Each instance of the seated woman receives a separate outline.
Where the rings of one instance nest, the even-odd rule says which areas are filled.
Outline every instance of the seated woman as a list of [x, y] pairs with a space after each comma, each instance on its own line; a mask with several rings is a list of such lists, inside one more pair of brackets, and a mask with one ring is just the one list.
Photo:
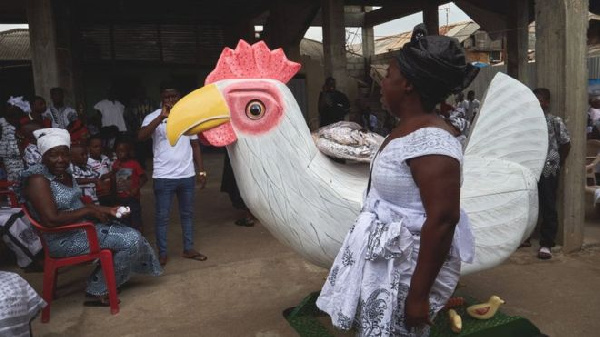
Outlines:
[[[151, 246], [136, 230], [111, 221], [116, 215], [117, 207], [112, 208], [93, 205], [84, 205], [81, 201], [81, 190], [68, 170], [70, 162], [70, 136], [67, 130], [55, 128], [46, 128], [34, 131], [39, 150], [42, 155], [42, 164], [32, 166], [22, 173], [22, 193], [34, 217], [38, 218], [43, 225], [50, 227], [58, 227], [87, 220], [95, 222], [100, 247], [112, 250], [117, 286], [120, 286], [128, 280], [133, 272], [159, 276], [162, 270]], [[51, 255], [57, 257], [77, 256], [89, 251], [88, 239], [83, 229], [68, 232], [44, 235]], [[108, 305], [107, 288], [101, 268], [98, 267], [89, 278], [86, 293], [98, 298], [97, 304]]]

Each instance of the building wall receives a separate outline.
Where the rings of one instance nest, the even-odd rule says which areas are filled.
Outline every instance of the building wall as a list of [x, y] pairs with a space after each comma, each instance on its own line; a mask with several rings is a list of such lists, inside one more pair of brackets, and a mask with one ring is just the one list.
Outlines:
[[90, 65], [86, 66], [83, 72], [85, 105], [84, 106], [85, 112], [89, 114], [94, 112], [93, 106], [99, 101], [106, 98], [109, 89], [114, 85], [118, 95], [124, 105], [134, 95], [137, 86], [141, 86], [145, 89], [146, 95], [158, 103], [160, 100], [160, 83], [165, 80], [173, 81], [180, 86], [183, 94], [202, 86], [205, 78], [211, 69], [198, 69], [194, 67], [175, 67], [146, 65], [142, 63], [128, 65]]
[[480, 62], [490, 64], [490, 57], [489, 52], [485, 51], [467, 50], [466, 51], [467, 62]]

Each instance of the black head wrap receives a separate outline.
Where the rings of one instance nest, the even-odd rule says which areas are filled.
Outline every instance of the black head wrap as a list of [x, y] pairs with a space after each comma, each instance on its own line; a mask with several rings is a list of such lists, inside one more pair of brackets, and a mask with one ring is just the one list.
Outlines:
[[424, 100], [434, 103], [438, 103], [444, 100], [451, 94], [455, 94], [468, 87], [479, 71], [478, 68], [466, 62], [465, 55], [463, 50], [456, 39], [444, 36], [427, 36], [427, 31], [424, 24], [420, 24], [415, 27], [410, 41], [398, 52], [397, 59], [402, 73], [414, 86]]

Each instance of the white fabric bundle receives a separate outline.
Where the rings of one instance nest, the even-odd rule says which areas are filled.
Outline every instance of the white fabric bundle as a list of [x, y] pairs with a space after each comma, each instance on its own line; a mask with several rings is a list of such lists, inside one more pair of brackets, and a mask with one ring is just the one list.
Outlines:
[[369, 163], [371, 158], [377, 151], [384, 138], [375, 133], [367, 131], [363, 131], [359, 124], [352, 122], [342, 121], [324, 127], [319, 129], [314, 138], [316, 145], [323, 154], [335, 158], [346, 159], [365, 163]]
[[58, 128], [44, 128], [33, 131], [33, 133], [37, 140], [37, 146], [39, 150], [42, 155], [50, 149], [55, 147], [62, 146], [66, 146], [70, 148], [70, 135], [68, 131], [64, 129]]

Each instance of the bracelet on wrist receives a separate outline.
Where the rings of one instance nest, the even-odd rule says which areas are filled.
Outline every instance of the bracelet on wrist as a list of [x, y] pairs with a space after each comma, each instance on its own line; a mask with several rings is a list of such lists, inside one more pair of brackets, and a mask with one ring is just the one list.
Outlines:
[[196, 173], [198, 174], [196, 175], [203, 177], [207, 177], [207, 172], [205, 171], [200, 171]]

